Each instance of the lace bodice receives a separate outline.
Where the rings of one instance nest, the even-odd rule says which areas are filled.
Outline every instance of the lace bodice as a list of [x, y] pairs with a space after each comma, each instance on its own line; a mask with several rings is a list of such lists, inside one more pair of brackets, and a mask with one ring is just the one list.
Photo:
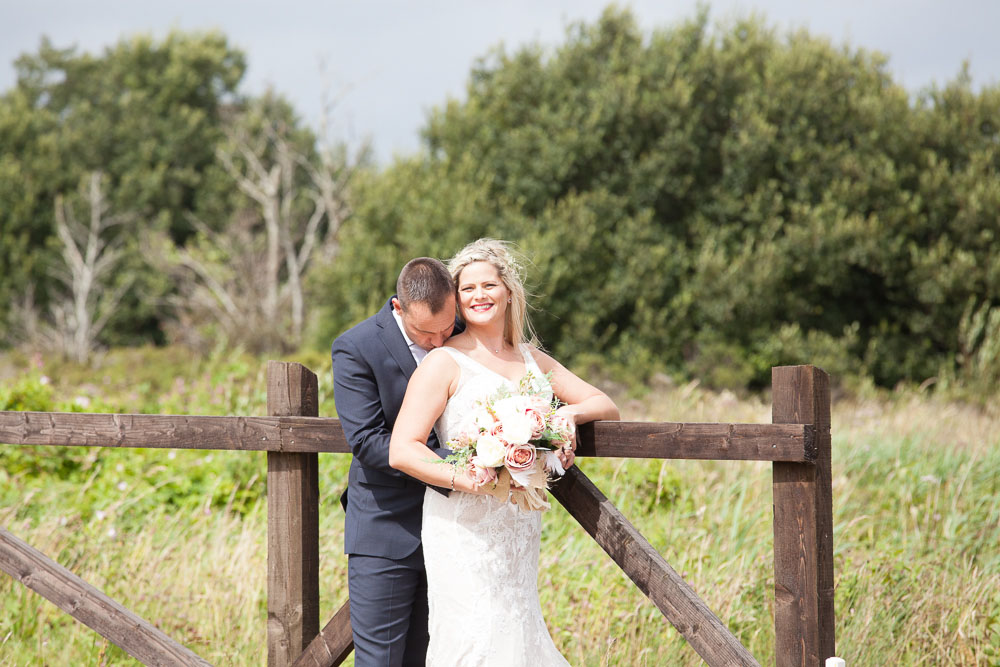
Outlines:
[[[430, 647], [427, 656], [427, 665], [496, 667], [568, 665], [554, 645], [542, 617], [537, 590], [537, 577], [542, 513], [524, 511], [490, 496], [453, 492], [447, 497], [429, 489], [425, 496], [422, 537], [428, 581]], [[441, 353], [450, 354], [462, 370], [459, 384], [435, 427], [442, 444], [459, 431], [477, 402], [488, 397], [504, 386], [515, 389], [518, 385], [457, 350], [445, 347]], [[526, 344], [521, 349], [527, 369], [537, 378], [543, 377]]]

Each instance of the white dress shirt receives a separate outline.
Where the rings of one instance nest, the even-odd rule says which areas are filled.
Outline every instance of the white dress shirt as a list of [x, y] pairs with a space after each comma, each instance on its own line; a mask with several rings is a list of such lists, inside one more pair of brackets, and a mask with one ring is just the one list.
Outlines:
[[392, 307], [392, 314], [403, 337], [408, 346], [410, 352], [415, 361], [419, 366], [419, 364], [427, 354], [429, 352], [410, 340], [403, 325], [402, 319], [396, 309]]

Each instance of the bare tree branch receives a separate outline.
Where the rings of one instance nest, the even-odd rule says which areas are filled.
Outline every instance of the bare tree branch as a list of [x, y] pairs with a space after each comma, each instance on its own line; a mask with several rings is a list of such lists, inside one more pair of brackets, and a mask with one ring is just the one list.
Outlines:
[[[252, 350], [279, 345], [292, 349], [301, 343], [305, 322], [305, 275], [318, 257], [333, 258], [340, 228], [351, 212], [347, 200], [349, 184], [357, 169], [346, 150], [319, 150], [297, 144], [297, 128], [283, 117], [282, 107], [270, 107], [267, 99], [231, 117], [225, 130], [227, 141], [215, 152], [220, 165], [247, 202], [247, 208], [236, 211], [218, 232], [193, 219], [197, 234], [181, 249], [164, 240], [162, 254], [178, 284], [177, 317], [215, 335], [220, 333]], [[187, 336], [190, 331], [178, 331], [179, 336]]]
[[108, 281], [121, 261], [121, 242], [109, 241], [106, 235], [108, 228], [134, 220], [134, 215], [110, 215], [102, 184], [102, 173], [95, 171], [89, 174], [87, 183], [81, 189], [81, 197], [89, 208], [89, 221], [85, 224], [77, 219], [73, 207], [63, 194], [56, 195], [54, 210], [56, 234], [61, 243], [60, 252], [62, 263], [51, 268], [50, 273], [63, 286], [65, 293], [56, 296], [50, 306], [48, 319], [38, 316], [32, 300], [23, 304], [34, 311], [36, 324], [32, 324], [39, 343], [52, 348], [79, 362], [86, 362], [97, 347], [98, 338], [132, 283], [131, 279], [120, 283], [111, 290]]

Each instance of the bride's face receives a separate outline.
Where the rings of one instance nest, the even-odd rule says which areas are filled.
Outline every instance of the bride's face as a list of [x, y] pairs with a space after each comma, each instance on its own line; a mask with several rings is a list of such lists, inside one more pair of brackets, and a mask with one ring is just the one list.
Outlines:
[[484, 261], [469, 263], [461, 272], [458, 277], [457, 285], [461, 315], [465, 322], [472, 324], [487, 324], [495, 321], [504, 322], [509, 292], [501, 279], [497, 270], [491, 263]]

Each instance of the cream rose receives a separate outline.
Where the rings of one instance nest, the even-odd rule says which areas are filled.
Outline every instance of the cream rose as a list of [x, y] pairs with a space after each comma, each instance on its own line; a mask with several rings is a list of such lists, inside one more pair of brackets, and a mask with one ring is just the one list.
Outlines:
[[523, 412], [515, 413], [505, 414], [501, 421], [502, 425], [503, 436], [506, 441], [511, 444], [526, 444], [533, 436], [533, 425], [527, 414]]
[[523, 413], [527, 403], [526, 397], [522, 395], [514, 395], [496, 401], [493, 407], [494, 412], [498, 420], [503, 422], [510, 416]]
[[489, 431], [495, 422], [493, 415], [484, 407], [480, 407], [474, 412], [473, 421], [478, 428]]
[[472, 458], [474, 463], [480, 466], [487, 467], [495, 467], [503, 464], [506, 451], [506, 446], [504, 442], [496, 436], [489, 434], [483, 434], [478, 439], [476, 445], [476, 456]]

